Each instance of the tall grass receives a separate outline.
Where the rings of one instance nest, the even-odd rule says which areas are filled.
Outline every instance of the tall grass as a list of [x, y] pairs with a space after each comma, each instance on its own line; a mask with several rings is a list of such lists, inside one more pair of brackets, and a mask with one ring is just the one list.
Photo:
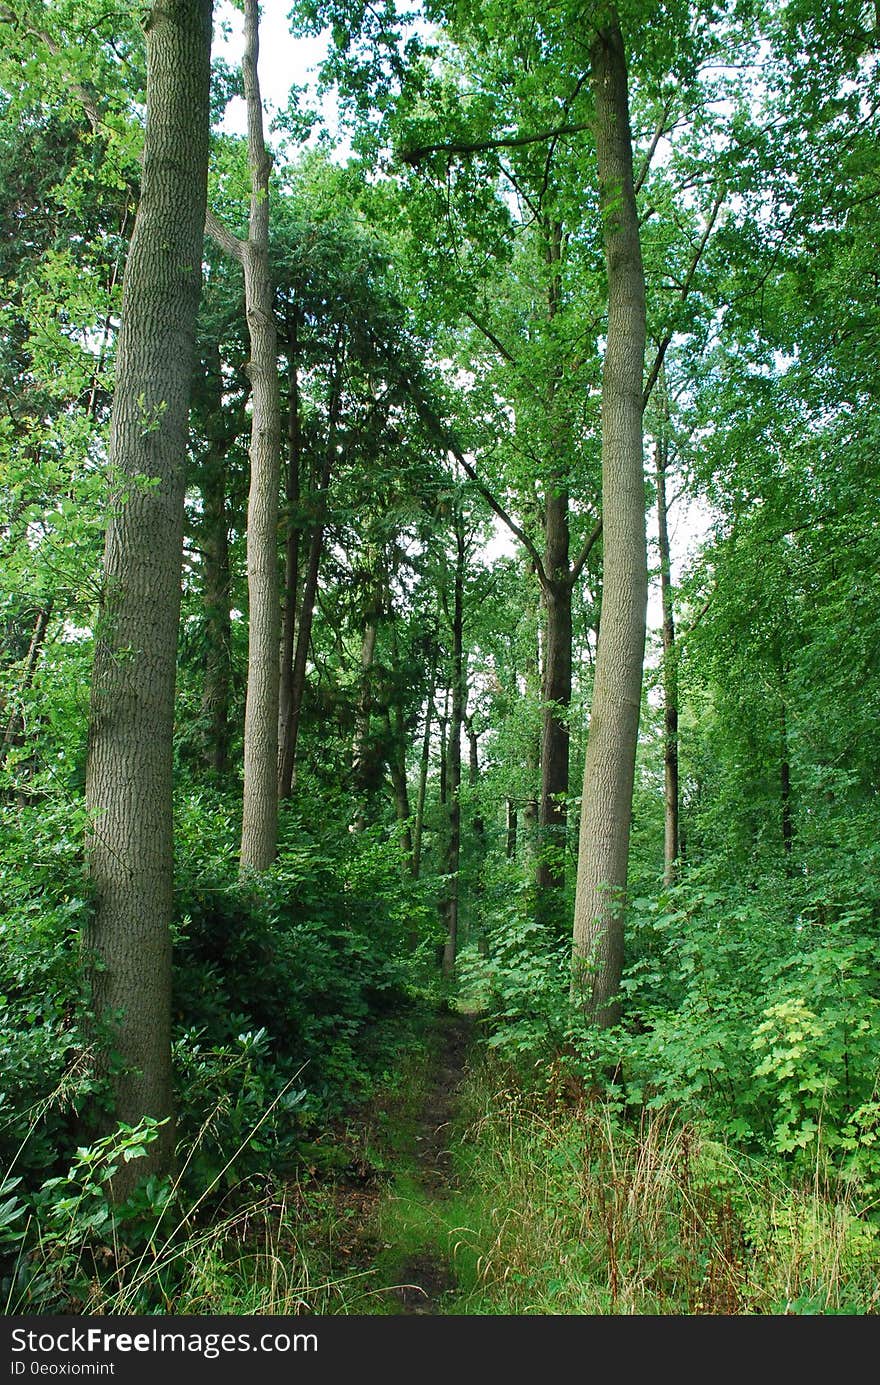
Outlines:
[[402, 1310], [396, 1290], [428, 1266], [437, 1267], [435, 1313], [478, 1315], [874, 1314], [880, 1307], [880, 1275], [875, 1210], [854, 1185], [832, 1181], [818, 1165], [811, 1180], [793, 1182], [779, 1163], [748, 1159], [673, 1111], [647, 1111], [633, 1121], [608, 1102], [560, 1092], [528, 1093], [494, 1059], [480, 1059], [467, 1074], [450, 1140], [456, 1170], [447, 1186], [427, 1185], [404, 1153], [426, 1078], [423, 1059], [408, 1062], [409, 1080], [364, 1135], [371, 1164], [400, 1170], [388, 1190], [353, 1207], [328, 1178], [264, 1180], [220, 1193], [214, 1185], [186, 1198], [180, 1181], [154, 1192], [154, 1208], [129, 1221], [116, 1215], [105, 1197], [104, 1173], [118, 1154], [111, 1141], [78, 1177], [38, 1203], [21, 1243], [4, 1311], [33, 1313], [263, 1315], [394, 1313]]
[[473, 1314], [725, 1314], [874, 1313], [880, 1301], [876, 1225], [852, 1187], [817, 1177], [808, 1185], [787, 1184], [781, 1168], [744, 1158], [671, 1111], [646, 1112], [636, 1123], [625, 1121], [612, 1105], [591, 1099], [573, 1103], [525, 1094], [514, 1082], [499, 1090], [496, 1070], [488, 1066], [472, 1074], [462, 1098], [463, 1125], [458, 1150], [459, 1184], [442, 1213], [444, 1249], [457, 1275], [458, 1295], [448, 1311]]

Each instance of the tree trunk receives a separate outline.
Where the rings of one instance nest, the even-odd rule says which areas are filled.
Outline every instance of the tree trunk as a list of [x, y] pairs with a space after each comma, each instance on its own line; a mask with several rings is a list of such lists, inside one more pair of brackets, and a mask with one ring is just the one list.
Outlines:
[[422, 840], [427, 783], [430, 757], [430, 741], [434, 710], [434, 698], [436, 683], [436, 651], [435, 651], [430, 690], [426, 705], [424, 730], [420, 757], [418, 790], [414, 825], [413, 829], [412, 872], [413, 879], [419, 879], [421, 863]]
[[331, 396], [327, 443], [319, 485], [296, 633], [296, 644], [290, 686], [290, 716], [282, 739], [283, 753], [280, 763], [279, 781], [284, 799], [292, 793], [298, 738], [305, 687], [306, 672], [317, 591], [332, 468], [336, 444], [336, 429], [340, 404], [341, 380], [341, 362], [337, 362], [337, 371]]
[[[553, 465], [547, 484], [544, 511], [544, 571], [546, 575], [542, 593], [545, 615], [544, 657], [542, 675], [541, 793], [539, 812], [540, 842], [537, 869], [537, 917], [555, 929], [562, 929], [570, 746], [569, 717], [572, 681], [572, 577], [569, 558], [569, 497], [567, 476]], [[549, 272], [548, 297], [548, 321], [554, 321], [560, 308], [560, 274], [563, 240], [563, 224], [552, 218], [547, 226], [545, 255]], [[557, 407], [558, 374], [552, 373], [547, 409], [552, 418]], [[559, 438], [559, 455], [565, 455], [566, 440]], [[560, 429], [558, 417], [553, 427], [554, 441]]]
[[406, 769], [406, 736], [401, 707], [395, 706], [393, 722], [390, 709], [385, 708], [385, 719], [388, 743], [388, 765], [395, 805], [396, 814], [401, 830], [401, 841], [405, 876], [413, 878], [413, 844], [408, 779]]
[[22, 726], [22, 710], [21, 703], [32, 684], [40, 654], [47, 632], [53, 609], [54, 599], [50, 597], [38, 610], [25, 662], [24, 672], [8, 718], [0, 748], [0, 766], [4, 762], [11, 747], [16, 743], [16, 739]]
[[[544, 591], [544, 606], [546, 615], [542, 696], [540, 843], [537, 874], [539, 918], [550, 925], [562, 927], [562, 894], [565, 876], [564, 861], [569, 781], [569, 754], [570, 742], [568, 722], [572, 681], [572, 587], [567, 578], [551, 581]], [[567, 551], [567, 520], [563, 520], [565, 538], [562, 542]]]
[[284, 801], [290, 798], [292, 790], [293, 759], [288, 753], [288, 742], [292, 721], [293, 693], [293, 673], [299, 580], [299, 562], [301, 527], [298, 511], [300, 499], [301, 435], [299, 408], [298, 315], [295, 309], [288, 319], [287, 334], [289, 383], [288, 400], [288, 462], [286, 488], [286, 518], [284, 594], [282, 617], [279, 690], [278, 751], [279, 798]]
[[464, 709], [463, 606], [465, 550], [464, 530], [461, 515], [456, 515], [456, 561], [452, 623], [452, 635], [451, 704], [447, 761], [448, 786], [447, 791], [448, 831], [446, 862], [447, 887], [445, 907], [446, 938], [443, 955], [443, 975], [450, 980], [455, 972], [458, 944], [459, 878], [461, 831], [461, 737]]
[[219, 347], [213, 347], [206, 363], [206, 382], [217, 405], [208, 426], [208, 453], [201, 464], [203, 575], [202, 598], [205, 620], [206, 646], [202, 703], [202, 715], [205, 727], [203, 757], [208, 770], [220, 778], [227, 770], [230, 735], [231, 641], [229, 544], [228, 540], [226, 438], [222, 405], [222, 382]]
[[105, 553], [103, 607], [97, 625], [90, 714], [86, 799], [92, 826], [87, 850], [95, 906], [88, 938], [96, 1020], [113, 1028], [112, 1051], [100, 1060], [111, 1081], [116, 1119], [134, 1125], [147, 1116], [165, 1123], [143, 1159], [120, 1164], [112, 1191], [120, 1199], [149, 1174], [169, 1168], [174, 1146], [171, 1070], [171, 924], [173, 911], [172, 740], [180, 596], [188, 412], [200, 287], [208, 160], [211, 0], [156, 0], [147, 29], [147, 109], [141, 197], [125, 272], [110, 440], [110, 472], [122, 479], [109, 516]]
[[248, 130], [248, 160], [251, 182], [251, 196], [248, 239], [243, 248], [246, 312], [251, 348], [252, 422], [250, 457], [251, 472], [247, 521], [247, 564], [249, 607], [248, 678], [244, 730], [244, 786], [240, 870], [265, 870], [274, 860], [277, 849], [278, 788], [279, 594], [277, 538], [280, 467], [280, 411], [274, 295], [269, 266], [269, 179], [271, 164], [265, 145], [258, 73], [258, 0], [245, 0], [245, 48], [243, 71]]
[[656, 443], [655, 458], [662, 611], [664, 728], [664, 885], [670, 885], [675, 881], [679, 852], [679, 773], [678, 750], [678, 673], [676, 659], [674, 605], [672, 588], [666, 483], [668, 468], [668, 440], [663, 427]]
[[644, 653], [647, 583], [642, 425], [645, 336], [645, 290], [633, 180], [627, 78], [623, 40], [615, 10], [610, 10], [608, 23], [595, 36], [591, 52], [591, 83], [595, 105], [595, 128], [608, 283], [609, 314], [602, 389], [602, 442], [604, 573], [601, 624], [585, 767], [573, 941], [573, 997], [601, 1026], [615, 1023], [619, 1014], [618, 992], [623, 960], [623, 917]]
[[372, 677], [382, 605], [381, 586], [373, 574], [368, 573], [360, 658], [360, 680], [352, 752], [352, 776], [355, 792], [358, 799], [357, 816], [363, 827], [367, 796], [375, 783], [376, 756], [371, 736], [371, 719], [373, 707]]

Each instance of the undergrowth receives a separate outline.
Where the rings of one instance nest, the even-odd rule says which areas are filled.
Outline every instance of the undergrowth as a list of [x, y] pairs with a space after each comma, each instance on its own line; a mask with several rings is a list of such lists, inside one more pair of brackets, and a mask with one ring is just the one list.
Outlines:
[[791, 1184], [771, 1161], [750, 1160], [671, 1110], [648, 1110], [637, 1121], [627, 1120], [612, 1102], [572, 1097], [561, 1089], [529, 1093], [491, 1057], [473, 1068], [462, 1090], [458, 1133], [453, 1139], [457, 1174], [444, 1197], [433, 1197], [408, 1174], [399, 1178], [377, 1221], [389, 1268], [429, 1254], [446, 1264], [455, 1287], [439, 1311], [450, 1314], [696, 1315], [867, 1314], [879, 1310], [877, 1227], [849, 1185], [816, 1178]]

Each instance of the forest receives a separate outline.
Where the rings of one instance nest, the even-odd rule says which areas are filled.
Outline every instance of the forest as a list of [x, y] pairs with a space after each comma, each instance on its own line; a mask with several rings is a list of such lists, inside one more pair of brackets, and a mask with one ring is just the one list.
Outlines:
[[[880, 6], [860, 0], [422, 0], [263, 0], [63, 0], [0, 0], [0, 1310], [5, 1315], [869, 1315], [880, 1308]], [[294, 75], [279, 104], [260, 87], [267, 61]], [[296, 54], [322, 51], [308, 80]]]

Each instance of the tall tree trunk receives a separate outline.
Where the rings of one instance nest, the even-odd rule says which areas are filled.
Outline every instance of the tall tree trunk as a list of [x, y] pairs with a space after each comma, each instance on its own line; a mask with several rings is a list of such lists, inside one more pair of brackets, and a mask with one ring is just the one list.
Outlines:
[[203, 753], [205, 765], [215, 776], [222, 776], [227, 768], [230, 734], [231, 649], [230, 582], [227, 501], [227, 432], [222, 401], [223, 387], [219, 346], [213, 344], [205, 361], [205, 383], [212, 406], [206, 429], [208, 448], [200, 467], [202, 503], [201, 545], [203, 553], [202, 601], [205, 619], [206, 647], [201, 710], [205, 727]]
[[[572, 577], [569, 558], [569, 499], [567, 475], [553, 465], [548, 479], [544, 510], [544, 571], [547, 579], [542, 583], [545, 617], [542, 679], [541, 790], [539, 813], [540, 841], [537, 869], [537, 914], [541, 920], [561, 930], [565, 865], [565, 848], [570, 747], [569, 718], [572, 681]], [[545, 256], [549, 272], [548, 295], [548, 321], [554, 321], [560, 306], [560, 274], [563, 240], [563, 225], [552, 217], [547, 225]], [[553, 372], [547, 404], [548, 413], [552, 418], [557, 404], [558, 377]], [[559, 455], [564, 455], [564, 439], [559, 439]], [[560, 430], [558, 417], [553, 424], [554, 435]]]
[[666, 481], [668, 470], [669, 448], [666, 426], [668, 411], [664, 408], [660, 434], [655, 446], [655, 469], [662, 609], [664, 734], [664, 884], [670, 885], [675, 881], [679, 851], [679, 771], [678, 748], [678, 673], [676, 660], [674, 604], [672, 588]]
[[[545, 632], [542, 701], [540, 844], [537, 874], [539, 917], [550, 925], [562, 926], [562, 894], [565, 876], [564, 860], [569, 780], [569, 734], [568, 719], [571, 697], [572, 675], [572, 587], [567, 578], [551, 581], [544, 590]], [[561, 516], [565, 537], [558, 536], [567, 551], [567, 520]]]
[[406, 769], [406, 737], [402, 710], [398, 704], [394, 709], [393, 719], [390, 709], [385, 708], [385, 719], [389, 750], [388, 761], [389, 774], [391, 779], [397, 819], [401, 829], [401, 840], [405, 876], [413, 877], [413, 842], [408, 779]]
[[375, 759], [374, 748], [371, 744], [371, 718], [373, 707], [372, 678], [382, 605], [381, 585], [373, 572], [367, 572], [366, 580], [367, 589], [363, 619], [360, 664], [360, 680], [352, 752], [352, 775], [355, 792], [358, 798], [358, 815], [363, 827], [366, 799], [374, 782]]
[[15, 744], [23, 723], [21, 703], [32, 684], [41, 650], [43, 646], [53, 610], [53, 598], [49, 597], [38, 610], [26, 658], [23, 674], [8, 717], [0, 749], [0, 766], [4, 762], [11, 747]]
[[618, 992], [623, 960], [624, 909], [635, 762], [643, 671], [647, 586], [642, 423], [645, 338], [645, 288], [633, 178], [626, 64], [620, 24], [612, 7], [607, 24], [596, 33], [591, 50], [591, 84], [595, 106], [595, 129], [608, 284], [609, 315], [602, 388], [602, 450], [604, 555], [602, 613], [584, 777], [579, 858], [573, 934], [573, 998], [602, 1026], [616, 1022], [619, 1012]]
[[413, 879], [419, 879], [421, 864], [422, 840], [428, 774], [430, 759], [430, 744], [434, 710], [434, 699], [436, 684], [436, 651], [435, 649], [430, 689], [426, 705], [424, 727], [419, 766], [419, 777], [415, 817], [413, 829], [412, 872]]
[[280, 403], [274, 299], [269, 263], [269, 180], [271, 164], [265, 144], [258, 72], [259, 34], [258, 0], [245, 0], [243, 80], [247, 107], [248, 159], [251, 183], [249, 230], [243, 256], [246, 308], [251, 350], [252, 422], [250, 457], [251, 473], [247, 521], [247, 564], [249, 607], [248, 678], [244, 730], [244, 786], [240, 865], [242, 871], [267, 869], [277, 852], [278, 785], [279, 595], [277, 536], [280, 471]]
[[202, 708], [206, 727], [204, 756], [207, 767], [218, 777], [226, 773], [230, 739], [231, 643], [229, 547], [226, 496], [227, 470], [225, 454], [218, 450], [205, 461], [202, 480], [204, 569], [203, 574], [203, 601], [206, 629], [206, 648]]
[[293, 759], [288, 752], [288, 743], [292, 722], [293, 674], [298, 598], [301, 525], [298, 513], [300, 498], [300, 473], [302, 449], [299, 405], [298, 328], [298, 312], [295, 307], [287, 322], [288, 369], [289, 375], [288, 402], [288, 459], [286, 491], [284, 599], [282, 614], [279, 691], [278, 750], [279, 798], [283, 801], [289, 799], [292, 791]]
[[448, 786], [447, 791], [448, 829], [446, 860], [447, 889], [445, 903], [446, 938], [443, 955], [443, 974], [448, 979], [454, 975], [458, 949], [459, 879], [461, 833], [461, 736], [464, 708], [463, 605], [465, 539], [462, 517], [456, 514], [456, 560], [452, 622], [451, 704], [447, 761]]
[[105, 548], [103, 608], [96, 626], [85, 798], [92, 826], [87, 850], [95, 906], [88, 938], [95, 1016], [114, 1030], [112, 1066], [109, 1052], [102, 1059], [112, 1083], [115, 1118], [134, 1126], [146, 1116], [165, 1123], [143, 1159], [121, 1164], [114, 1178], [114, 1196], [122, 1198], [148, 1174], [169, 1168], [174, 1146], [171, 1070], [171, 924], [173, 911], [172, 738], [180, 598], [188, 410], [200, 285], [207, 181], [211, 23], [211, 0], [156, 0], [147, 29], [147, 108], [141, 197], [126, 266], [110, 440], [110, 468], [123, 481], [110, 511]]
[[311, 533], [296, 635], [296, 644], [290, 686], [290, 714], [283, 738], [283, 753], [280, 764], [279, 782], [286, 799], [292, 792], [302, 705], [305, 692], [306, 672], [316, 600], [333, 461], [335, 455], [338, 415], [341, 399], [341, 362], [337, 362], [337, 370], [330, 402], [328, 434]]
[[780, 704], [780, 736], [781, 740], [780, 773], [781, 828], [786, 874], [792, 874], [793, 821], [792, 808], [791, 773], [789, 753], [786, 705], [784, 699]]
[[507, 813], [506, 824], [506, 844], [505, 853], [507, 858], [512, 860], [516, 858], [517, 844], [518, 811], [515, 801], [509, 798], [506, 802]]

